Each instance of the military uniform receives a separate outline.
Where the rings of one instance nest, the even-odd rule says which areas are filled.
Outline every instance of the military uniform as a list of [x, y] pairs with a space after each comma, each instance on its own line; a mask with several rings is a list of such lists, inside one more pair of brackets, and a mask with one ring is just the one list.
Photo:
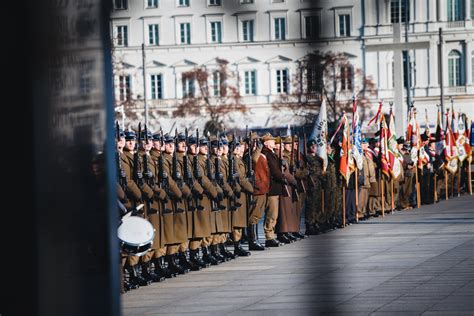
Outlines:
[[315, 155], [308, 155], [306, 158], [310, 175], [315, 186], [310, 188], [307, 193], [306, 198], [305, 218], [306, 230], [309, 234], [315, 233], [319, 232], [320, 229], [319, 225], [323, 216], [322, 203], [322, 189], [323, 187], [321, 182], [323, 175], [323, 163], [321, 159]]

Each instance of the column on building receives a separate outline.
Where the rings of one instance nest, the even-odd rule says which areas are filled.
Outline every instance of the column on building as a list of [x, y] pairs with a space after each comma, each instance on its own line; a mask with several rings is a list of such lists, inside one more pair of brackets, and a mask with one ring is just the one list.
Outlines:
[[426, 61], [427, 65], [427, 73], [429, 82], [428, 83], [428, 87], [439, 87], [439, 71], [438, 62], [439, 64], [438, 57], [438, 44], [437, 40], [431, 40], [430, 43], [430, 49], [428, 49], [428, 53], [429, 57]]
[[469, 0], [464, 0], [465, 4], [464, 6], [465, 10], [465, 20], [471, 20], [471, 7], [472, 3], [471, 2], [473, 1]]
[[424, 0], [425, 5], [428, 6], [428, 21], [432, 22], [436, 22], [437, 20], [437, 1], [429, 0]]
[[383, 25], [388, 23], [387, 14], [387, 10], [389, 10], [390, 3], [389, 0], [376, 0], [378, 5], [378, 24]]
[[414, 4], [412, 4], [410, 9], [412, 9], [414, 6], [414, 11], [411, 12], [415, 12], [414, 21], [417, 22], [423, 22], [427, 20], [426, 11], [427, 13], [426, 7], [427, 5], [424, 0], [411, 0], [413, 1], [409, 1]]
[[375, 2], [372, 0], [364, 0], [364, 11], [363, 13], [365, 17], [365, 26], [371, 26], [376, 24], [376, 12], [375, 14], [373, 13], [377, 11], [376, 10]]
[[466, 85], [472, 85], [473, 81], [472, 74], [472, 42], [470, 39], [466, 39], [464, 44], [465, 50], [465, 57], [466, 63], [465, 61], [466, 68], [465, 66], [466, 80]]
[[437, 0], [438, 14], [438, 21], [447, 21], [447, 0]]

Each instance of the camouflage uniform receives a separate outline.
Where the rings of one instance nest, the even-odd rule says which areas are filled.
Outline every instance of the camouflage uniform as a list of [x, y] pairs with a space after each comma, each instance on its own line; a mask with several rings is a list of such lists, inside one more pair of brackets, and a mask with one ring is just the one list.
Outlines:
[[318, 224], [322, 215], [322, 193], [321, 188], [322, 188], [320, 179], [321, 179], [323, 167], [322, 161], [318, 157], [314, 156], [307, 156], [308, 168], [315, 185], [316, 186], [311, 188], [307, 191], [306, 198], [305, 219], [305, 223], [307, 227], [313, 226], [316, 224]]
[[338, 171], [336, 167], [336, 163], [332, 156], [328, 156], [328, 165], [325, 180], [325, 200], [326, 204], [325, 208], [329, 218], [333, 222], [339, 222], [341, 218], [342, 213], [342, 193], [341, 189], [342, 185], [341, 178]]

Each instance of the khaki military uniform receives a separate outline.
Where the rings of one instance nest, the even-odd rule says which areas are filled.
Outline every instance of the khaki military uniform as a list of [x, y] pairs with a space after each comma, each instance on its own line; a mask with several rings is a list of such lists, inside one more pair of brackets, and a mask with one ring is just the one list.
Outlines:
[[323, 216], [322, 203], [322, 185], [321, 181], [323, 169], [323, 165], [321, 159], [314, 155], [308, 155], [307, 157], [309, 173], [313, 180], [315, 185], [316, 186], [307, 191], [306, 200], [305, 219], [306, 225], [312, 226], [319, 223]]

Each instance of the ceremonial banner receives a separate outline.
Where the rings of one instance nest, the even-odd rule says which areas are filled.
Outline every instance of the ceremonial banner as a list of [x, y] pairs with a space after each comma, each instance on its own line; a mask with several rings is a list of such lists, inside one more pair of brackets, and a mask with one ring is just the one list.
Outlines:
[[458, 152], [453, 131], [452, 130], [451, 126], [452, 121], [449, 123], [449, 109], [446, 115], [447, 116], [446, 123], [445, 138], [446, 144], [444, 153], [445, 161], [445, 168], [452, 173], [456, 173], [458, 167], [457, 160], [458, 156]]
[[380, 131], [380, 154], [381, 170], [386, 176], [390, 176], [389, 156], [388, 151], [388, 128], [385, 119], [385, 118], [382, 114], [381, 118]]
[[350, 177], [351, 172], [350, 168], [352, 157], [351, 151], [350, 130], [349, 122], [348, 122], [346, 114], [344, 113], [341, 123], [345, 124], [344, 125], [342, 142], [342, 146], [340, 156], [341, 157], [340, 162], [339, 170], [341, 174], [346, 181], [347, 186], [348, 185]]
[[362, 171], [363, 165], [363, 154], [361, 144], [361, 137], [360, 122], [358, 113], [355, 113], [353, 123], [354, 124], [353, 129], [352, 135], [353, 149], [353, 156], [358, 169]]
[[464, 114], [458, 113], [458, 118], [457, 122], [458, 128], [457, 127], [458, 133], [458, 135], [456, 140], [456, 144], [458, 151], [458, 157], [460, 162], [463, 162], [468, 156], [471, 150], [471, 149], [469, 145], [466, 128], [465, 117], [466, 117]]
[[315, 139], [317, 146], [316, 154], [323, 162], [323, 172], [325, 172], [328, 165], [327, 146], [327, 137], [328, 133], [327, 128], [327, 118], [326, 101], [324, 97], [323, 99], [318, 116], [316, 120], [311, 133], [309, 139]]
[[401, 156], [398, 150], [397, 138], [395, 126], [395, 121], [394, 116], [392, 111], [390, 111], [390, 119], [388, 133], [388, 138], [387, 145], [389, 160], [389, 166], [391, 175], [396, 179], [398, 179], [402, 173], [402, 166], [400, 162], [400, 158]]
[[416, 119], [416, 115], [413, 109], [410, 113], [410, 118], [407, 130], [407, 141], [409, 141], [411, 146], [410, 157], [411, 155], [412, 162], [417, 163], [418, 163], [418, 157], [420, 145], [419, 143], [420, 141], [420, 130], [419, 125]]
[[445, 147], [446, 146], [445, 141], [445, 137], [441, 116], [441, 112], [442, 111], [438, 110], [438, 114], [436, 128], [435, 132], [436, 146], [436, 154], [440, 156], [444, 153]]

